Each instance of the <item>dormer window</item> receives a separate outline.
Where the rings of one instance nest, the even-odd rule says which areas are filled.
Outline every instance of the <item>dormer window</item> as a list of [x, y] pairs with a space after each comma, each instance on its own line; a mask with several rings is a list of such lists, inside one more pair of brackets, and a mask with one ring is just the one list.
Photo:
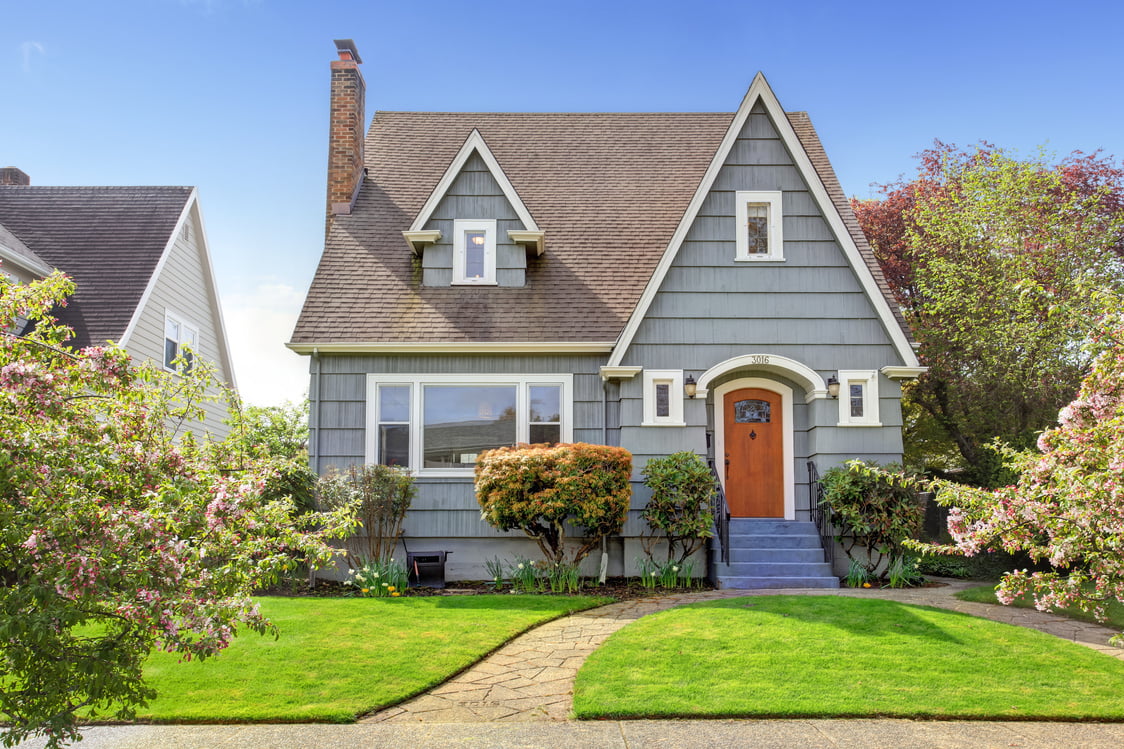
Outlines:
[[496, 285], [496, 220], [454, 220], [454, 254], [453, 283], [461, 285], [475, 284]]

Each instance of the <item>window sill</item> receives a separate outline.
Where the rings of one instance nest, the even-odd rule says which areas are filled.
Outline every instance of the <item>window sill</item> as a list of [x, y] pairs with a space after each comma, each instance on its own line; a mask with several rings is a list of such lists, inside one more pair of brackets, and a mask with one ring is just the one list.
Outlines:
[[685, 427], [688, 425], [684, 422], [643, 422], [639, 425], [642, 427]]
[[477, 281], [457, 280], [453, 280], [450, 285], [457, 286], [498, 286], [498, 282], [494, 281]]
[[786, 262], [786, 259], [782, 257], [770, 256], [764, 256], [760, 257], [735, 257], [734, 262], [754, 263], [782, 263]]
[[849, 422], [847, 423], [841, 422], [836, 425], [838, 427], [882, 427], [883, 425], [879, 422]]

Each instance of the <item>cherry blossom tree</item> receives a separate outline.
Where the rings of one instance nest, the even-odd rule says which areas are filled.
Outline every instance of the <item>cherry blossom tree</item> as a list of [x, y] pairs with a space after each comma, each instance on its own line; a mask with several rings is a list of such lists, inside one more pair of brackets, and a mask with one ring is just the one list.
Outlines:
[[[154, 648], [178, 653], [185, 659], [213, 657], [225, 648], [239, 627], [276, 635], [249, 595], [303, 559], [313, 564], [327, 562], [333, 553], [326, 542], [351, 527], [347, 508], [332, 515], [297, 514], [290, 499], [262, 495], [276, 467], [266, 456], [247, 453], [237, 439], [222, 443], [199, 442], [176, 428], [202, 417], [200, 403], [217, 389], [206, 367], [197, 365], [184, 376], [132, 364], [124, 351], [109, 344], [71, 352], [63, 345], [72, 333], [49, 314], [74, 288], [66, 276], [57, 275], [23, 286], [0, 281], [0, 707], [7, 723], [2, 742], [10, 746], [33, 734], [45, 734], [50, 747], [78, 738], [78, 717], [127, 719], [155, 693], [143, 680], [142, 663]], [[13, 322], [20, 317], [34, 321], [31, 332], [15, 336]]]

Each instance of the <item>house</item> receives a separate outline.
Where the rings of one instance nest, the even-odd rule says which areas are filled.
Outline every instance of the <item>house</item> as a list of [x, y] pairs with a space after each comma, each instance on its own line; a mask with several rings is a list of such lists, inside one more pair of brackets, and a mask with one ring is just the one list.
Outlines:
[[[56, 315], [75, 332], [69, 344], [75, 348], [115, 341], [136, 361], [150, 360], [171, 372], [174, 359], [188, 352], [214, 364], [220, 380], [234, 385], [234, 375], [196, 188], [188, 187], [132, 187], [32, 186], [29, 176], [15, 167], [0, 169], [0, 273], [17, 282], [26, 282], [60, 268], [74, 280], [77, 291]], [[227, 433], [225, 405], [207, 402], [202, 430], [219, 438]]]
[[[850, 459], [901, 460], [900, 384], [921, 372], [908, 331], [805, 112], [785, 112], [760, 73], [733, 113], [453, 113], [377, 112], [364, 136], [364, 82], [355, 45], [344, 39], [333, 62], [326, 244], [289, 348], [311, 357], [312, 459], [316, 471], [373, 461], [411, 467], [420, 490], [405, 524], [408, 548], [450, 550], [449, 578], [485, 578], [484, 560], [536, 554], [520, 533], [498, 533], [481, 521], [472, 486], [473, 461], [482, 449], [515, 442], [580, 441], [623, 446], [634, 454], [633, 506], [624, 533], [609, 548], [610, 574], [634, 573], [646, 496], [639, 472], [649, 458], [687, 449], [715, 460], [733, 520], [728, 550], [714, 557], [712, 572], [724, 586], [835, 585], [810, 521], [809, 461], [821, 471]], [[788, 541], [817, 558], [782, 550]]]

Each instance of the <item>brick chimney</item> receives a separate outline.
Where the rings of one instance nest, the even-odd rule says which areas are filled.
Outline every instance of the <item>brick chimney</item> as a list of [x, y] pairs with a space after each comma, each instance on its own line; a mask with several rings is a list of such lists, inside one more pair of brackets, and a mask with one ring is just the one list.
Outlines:
[[30, 186], [30, 176], [14, 166], [0, 168], [0, 185], [7, 186]]
[[364, 159], [365, 82], [358, 67], [362, 62], [352, 39], [334, 40], [340, 58], [331, 62], [330, 136], [328, 170], [327, 211], [329, 216], [350, 213], [365, 174]]

